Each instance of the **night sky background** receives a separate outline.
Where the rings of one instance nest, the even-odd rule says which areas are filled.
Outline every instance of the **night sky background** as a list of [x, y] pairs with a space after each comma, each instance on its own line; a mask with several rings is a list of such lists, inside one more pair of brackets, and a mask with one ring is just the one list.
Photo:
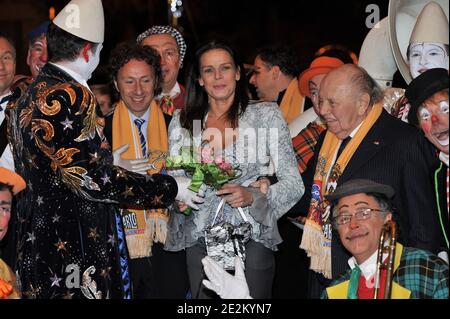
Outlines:
[[[365, 11], [369, 4], [377, 4], [381, 19], [387, 15], [389, 0], [353, 0], [331, 1], [322, 0], [306, 1], [280, 0], [276, 1], [260, 0], [184, 0], [182, 15], [178, 22], [178, 26], [185, 38], [188, 46], [187, 60], [185, 65], [189, 65], [189, 56], [198, 45], [210, 39], [224, 39], [234, 44], [239, 50], [244, 62], [252, 63], [256, 49], [263, 46], [275, 44], [289, 45], [297, 52], [301, 69], [306, 69], [317, 51], [322, 47], [328, 45], [338, 45], [357, 54], [369, 29], [365, 24], [366, 20], [370, 13]], [[111, 49], [121, 41], [135, 40], [136, 36], [152, 25], [169, 23], [169, 8], [167, 0], [103, 0], [106, 24], [105, 41], [100, 63], [106, 65]], [[32, 27], [47, 19], [50, 6], [54, 7], [57, 14], [69, 1], [67, 0], [0, 0], [3, 8], [13, 8], [16, 12], [0, 13], [0, 29], [10, 29], [17, 40], [18, 59], [25, 59], [27, 50], [26, 35]], [[18, 73], [27, 73], [26, 64], [18, 63]], [[26, 9], [28, 3], [31, 9]]]

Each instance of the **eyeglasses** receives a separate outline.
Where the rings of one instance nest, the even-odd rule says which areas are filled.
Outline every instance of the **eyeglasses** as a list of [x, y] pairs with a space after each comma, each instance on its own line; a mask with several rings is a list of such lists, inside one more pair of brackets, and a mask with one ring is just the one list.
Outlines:
[[5, 214], [10, 214], [11, 212], [11, 207], [6, 207], [0, 206], [0, 216], [3, 217], [7, 215]]
[[373, 211], [378, 212], [386, 212], [386, 210], [375, 209], [371, 208], [360, 208], [362, 209], [357, 209], [354, 214], [349, 214], [347, 211], [343, 212], [339, 215], [334, 218], [334, 223], [337, 225], [344, 225], [350, 222], [353, 216], [359, 221], [366, 220], [370, 218], [371, 214]]

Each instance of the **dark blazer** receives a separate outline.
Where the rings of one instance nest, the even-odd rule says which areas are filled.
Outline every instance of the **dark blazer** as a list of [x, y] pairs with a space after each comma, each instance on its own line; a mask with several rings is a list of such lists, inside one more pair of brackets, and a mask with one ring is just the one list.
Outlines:
[[[394, 206], [398, 209], [394, 214], [399, 226], [399, 242], [408, 247], [413, 247], [428, 250], [436, 254], [439, 250], [441, 230], [436, 215], [437, 210], [431, 176], [437, 160], [432, 146], [416, 128], [393, 117], [383, 110], [380, 116], [361, 143], [338, 181], [338, 185], [355, 178], [367, 178], [377, 182], [391, 185], [395, 190]], [[325, 131], [319, 139], [315, 154], [305, 172], [302, 176], [305, 184], [305, 195], [295, 208], [303, 215], [307, 213], [311, 196], [311, 188], [314, 173], [317, 163], [317, 158], [325, 136]], [[334, 230], [332, 244], [332, 266], [333, 280], [337, 278], [348, 269], [347, 259], [351, 257], [340, 242], [338, 234]]]

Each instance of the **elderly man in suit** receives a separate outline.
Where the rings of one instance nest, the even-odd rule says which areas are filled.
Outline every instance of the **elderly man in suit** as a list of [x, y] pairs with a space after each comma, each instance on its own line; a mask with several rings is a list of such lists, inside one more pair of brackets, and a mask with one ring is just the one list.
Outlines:
[[336, 279], [347, 270], [347, 261], [349, 256], [331, 227], [331, 219], [330, 206], [325, 197], [333, 192], [338, 185], [355, 178], [368, 178], [380, 183], [392, 185], [397, 195], [393, 202], [399, 213], [396, 217], [399, 223], [401, 241], [408, 246], [429, 250], [436, 254], [440, 249], [439, 227], [437, 219], [433, 213], [436, 209], [430, 177], [434, 159], [431, 146], [422, 135], [413, 128], [390, 116], [383, 110], [381, 102], [382, 92], [365, 70], [354, 65], [346, 64], [330, 72], [322, 81], [319, 94], [319, 104], [320, 114], [329, 128], [318, 140], [317, 151], [304, 175], [306, 190], [299, 207], [302, 213], [308, 212], [301, 246], [311, 258], [310, 298], [318, 298], [323, 288], [329, 285], [331, 279]]

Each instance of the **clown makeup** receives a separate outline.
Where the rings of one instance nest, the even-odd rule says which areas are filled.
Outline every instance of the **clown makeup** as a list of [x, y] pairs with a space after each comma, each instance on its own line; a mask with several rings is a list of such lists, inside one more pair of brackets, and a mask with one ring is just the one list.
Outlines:
[[6, 234], [8, 229], [8, 225], [11, 215], [11, 211], [12, 195], [10, 191], [8, 190], [1, 190], [0, 193], [0, 240], [2, 240]]
[[48, 56], [47, 55], [47, 39], [45, 35], [37, 38], [30, 46], [29, 51], [28, 49], [27, 64], [29, 65], [30, 71], [33, 77], [36, 77], [40, 71], [47, 61]]
[[412, 43], [409, 49], [409, 53], [408, 57], [411, 76], [415, 78], [427, 70], [435, 68], [440, 68], [449, 69], [449, 57], [448, 52], [444, 45], [440, 43]]
[[100, 60], [100, 54], [103, 47], [103, 45], [101, 42], [97, 47], [95, 50], [95, 52], [93, 52], [93, 49], [91, 49], [87, 52], [89, 52], [89, 60], [87, 63], [86, 68], [87, 74], [87, 79], [89, 79], [99, 64]]
[[425, 101], [418, 111], [418, 117], [420, 125], [427, 138], [438, 150], [448, 154], [449, 150], [449, 98], [448, 91], [441, 91], [436, 93], [430, 98]]

